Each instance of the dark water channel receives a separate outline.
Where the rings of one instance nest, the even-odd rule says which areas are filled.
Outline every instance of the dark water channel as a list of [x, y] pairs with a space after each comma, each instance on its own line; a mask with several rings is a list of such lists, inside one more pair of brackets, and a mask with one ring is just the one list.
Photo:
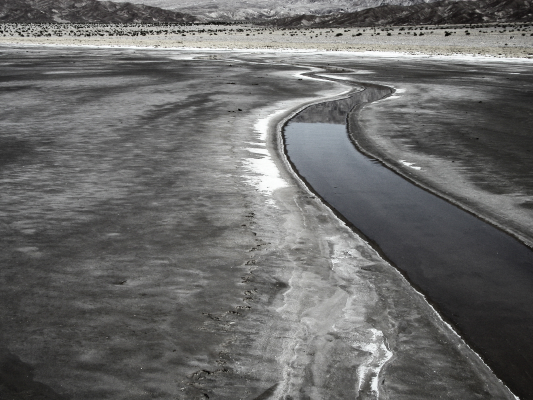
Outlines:
[[522, 399], [533, 399], [533, 252], [515, 239], [472, 215], [411, 183], [382, 165], [359, 152], [350, 140], [346, 126], [346, 116], [356, 105], [382, 98], [388, 93], [387, 89], [370, 87], [348, 99], [314, 105], [301, 112], [284, 127], [284, 137], [287, 155], [297, 171], [316, 193], [381, 250], [436, 307], [445, 318], [451, 322], [473, 348], [479, 353], [498, 376]]

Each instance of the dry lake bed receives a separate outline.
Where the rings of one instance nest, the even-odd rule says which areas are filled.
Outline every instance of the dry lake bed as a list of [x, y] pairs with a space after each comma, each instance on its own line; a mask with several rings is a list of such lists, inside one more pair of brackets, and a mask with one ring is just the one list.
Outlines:
[[[530, 348], [518, 348], [521, 357], [510, 356], [505, 347], [532, 337], [533, 316], [509, 312], [509, 325], [520, 329], [487, 349], [470, 339], [465, 342], [439, 314], [439, 303], [413, 289], [408, 272], [396, 270], [377, 243], [370, 244], [365, 233], [349, 227], [302, 182], [285, 157], [281, 133], [284, 122], [308, 105], [345, 97], [365, 84], [389, 87], [391, 95], [349, 114], [352, 135], [358, 146], [410, 180], [492, 223], [530, 247], [533, 242], [533, 190], [531, 175], [533, 75], [530, 60], [418, 56], [366, 53], [114, 48], [48, 47], [26, 44], [0, 46], [0, 235], [1, 239], [0, 300], [0, 397], [16, 399], [423, 399], [495, 399], [532, 398]], [[521, 284], [533, 286], [532, 264], [521, 272]], [[471, 302], [484, 302], [483, 285], [473, 287]]]

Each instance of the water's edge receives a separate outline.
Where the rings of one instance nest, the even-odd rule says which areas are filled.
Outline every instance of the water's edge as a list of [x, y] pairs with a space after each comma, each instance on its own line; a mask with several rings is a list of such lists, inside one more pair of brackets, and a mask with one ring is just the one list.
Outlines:
[[[442, 191], [419, 179], [414, 175], [408, 174], [406, 170], [398, 167], [388, 160], [386, 156], [371, 151], [363, 145], [356, 135], [357, 130], [364, 131], [358, 121], [358, 117], [368, 103], [353, 109], [347, 116], [347, 127], [350, 139], [358, 151], [370, 158], [377, 160], [383, 165], [411, 183], [459, 208], [519, 241], [519, 242], [533, 250], [533, 242], [518, 232], [509, 229], [508, 227], [485, 214], [482, 209], [477, 209], [466, 204]], [[382, 85], [369, 84], [362, 82], [353, 82], [359, 85], [381, 86]], [[390, 96], [384, 96], [380, 101]]]
[[358, 104], [351, 109], [346, 116], [346, 127], [348, 131], [348, 138], [356, 150], [365, 156], [379, 163], [408, 182], [455, 206], [518, 240], [523, 244], [527, 245], [524, 241], [504, 229], [493, 222], [473, 211], [466, 208], [458, 202], [444, 196], [421, 182], [419, 182], [365, 149], [358, 142], [354, 135], [356, 129], [361, 129], [357, 122], [357, 117], [367, 104], [384, 99], [394, 94], [395, 89], [387, 86], [370, 83], [341, 80], [328, 77], [322, 77], [320, 72], [309, 72], [302, 75], [317, 79], [330, 81], [341, 84], [352, 86], [353, 90], [346, 94], [306, 104], [294, 111], [278, 122], [276, 135], [274, 136], [280, 157], [310, 194], [318, 197], [335, 215], [341, 221], [372, 246], [377, 253], [397, 270], [410, 285], [425, 301], [443, 323], [478, 359], [491, 373], [494, 377], [505, 385], [496, 375], [490, 366], [488, 366], [484, 359], [471, 343], [464, 338], [461, 332], [452, 321], [445, 317], [439, 310], [439, 306], [425, 295], [423, 290], [408, 277], [407, 272], [398, 267], [384, 252], [378, 243], [370, 238], [343, 215], [317, 192], [309, 182], [299, 173], [297, 168], [288, 156], [286, 142], [284, 136], [284, 129], [291, 120], [306, 109], [317, 104], [337, 101], [351, 97], [355, 94], [373, 87], [389, 91], [386, 95], [366, 103]]

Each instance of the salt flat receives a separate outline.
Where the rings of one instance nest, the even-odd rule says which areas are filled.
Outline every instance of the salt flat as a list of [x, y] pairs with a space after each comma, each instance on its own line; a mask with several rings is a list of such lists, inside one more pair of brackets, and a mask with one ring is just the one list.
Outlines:
[[[299, 74], [309, 71], [308, 65], [334, 74], [350, 68], [356, 76], [403, 86], [398, 80], [361, 67], [350, 55], [338, 53], [252, 52], [120, 48], [40, 47], [35, 44], [138, 45], [160, 46], [160, 42], [109, 38], [0, 38], [6, 41], [33, 45], [1, 47], [2, 142], [7, 151], [1, 168], [3, 261], [1, 321], [4, 365], [22, 372], [3, 378], [5, 394], [51, 398], [108, 399], [183, 398], [395, 398], [514, 398], [506, 388], [393, 267], [384, 261], [373, 248], [346, 227], [300, 183], [285, 161], [277, 134], [280, 123], [306, 104], [345, 94], [351, 87], [344, 83], [307, 79]], [[371, 129], [372, 115], [385, 111], [378, 102], [363, 121]], [[25, 372], [34, 367], [34, 377]]]

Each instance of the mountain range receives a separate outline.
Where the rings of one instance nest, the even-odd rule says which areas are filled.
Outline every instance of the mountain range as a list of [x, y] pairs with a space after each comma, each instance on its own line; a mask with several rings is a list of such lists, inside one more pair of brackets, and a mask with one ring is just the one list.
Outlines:
[[394, 5], [390, 4], [351, 13], [333, 14], [324, 16], [316, 15], [302, 15], [274, 20], [275, 25], [283, 27], [352, 27], [356, 26], [419, 25], [469, 24], [521, 22], [533, 22], [533, 2], [529, 0], [481, 0], [463, 1], [444, 0], [431, 3], [425, 3], [408, 6]]
[[185, 23], [215, 21], [244, 21], [270, 24], [282, 27], [299, 27], [303, 26], [324, 27], [441, 24], [465, 24], [495, 22], [533, 22], [533, 0], [470, 0], [464, 1], [442, 0], [438, 1], [410, 0], [238, 0], [180, 0], [138, 0], [144, 4], [135, 4], [124, 2], [89, 0], [0, 0], [0, 22], [33, 23], [59, 23], [63, 22], [80, 23]]
[[397, 5], [406, 6], [435, 1], [437, 0], [139, 0], [146, 4], [194, 15], [202, 20], [237, 21], [254, 21], [296, 16], [304, 14], [323, 15], [354, 12], [383, 5]]
[[183, 13], [142, 4], [121, 3], [108, 1], [86, 0], [0, 0], [0, 22], [31, 23], [55, 23], [59, 22], [86, 23], [182, 23], [193, 22], [197, 19], [190, 15]]

